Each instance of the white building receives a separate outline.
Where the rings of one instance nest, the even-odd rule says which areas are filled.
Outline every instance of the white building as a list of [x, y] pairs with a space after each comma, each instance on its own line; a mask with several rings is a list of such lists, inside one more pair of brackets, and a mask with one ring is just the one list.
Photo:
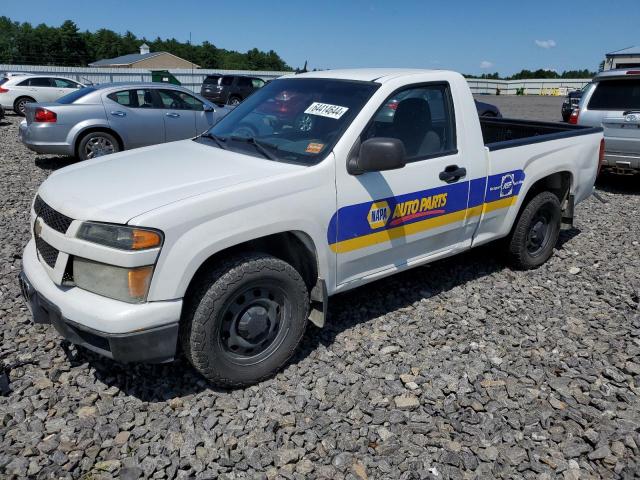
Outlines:
[[640, 68], [640, 45], [635, 47], [631, 47], [606, 54], [606, 58], [604, 64], [604, 70], [631, 68]]

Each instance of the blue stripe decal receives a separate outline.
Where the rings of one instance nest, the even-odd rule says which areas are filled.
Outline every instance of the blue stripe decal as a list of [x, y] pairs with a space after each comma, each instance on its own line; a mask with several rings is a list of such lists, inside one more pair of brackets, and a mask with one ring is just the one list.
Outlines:
[[328, 226], [327, 238], [330, 245], [347, 240], [456, 212], [481, 205], [485, 203], [518, 195], [525, 176], [522, 170], [512, 171], [415, 192], [394, 196], [342, 207], [333, 215]]

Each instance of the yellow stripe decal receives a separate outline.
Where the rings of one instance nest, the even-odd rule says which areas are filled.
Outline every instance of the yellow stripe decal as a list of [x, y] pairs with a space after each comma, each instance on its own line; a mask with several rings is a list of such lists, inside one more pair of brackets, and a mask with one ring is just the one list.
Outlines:
[[330, 245], [331, 249], [336, 253], [343, 253], [371, 246], [403, 237], [415, 234], [430, 229], [436, 228], [477, 216], [481, 214], [508, 207], [516, 203], [518, 196], [512, 196], [467, 209], [442, 215], [434, 218], [430, 218], [417, 222], [388, 229], [335, 243]]

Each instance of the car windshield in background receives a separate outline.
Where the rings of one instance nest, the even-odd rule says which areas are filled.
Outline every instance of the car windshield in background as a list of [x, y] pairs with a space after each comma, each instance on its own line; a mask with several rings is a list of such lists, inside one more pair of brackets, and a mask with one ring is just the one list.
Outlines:
[[372, 82], [301, 78], [275, 80], [258, 90], [215, 125], [200, 141], [209, 142], [227, 149], [276, 160], [301, 163], [310, 165], [318, 162], [330, 151], [341, 135], [379, 86]]
[[589, 102], [588, 108], [592, 110], [640, 110], [640, 78], [638, 79], [604, 80], [599, 82]]
[[85, 87], [79, 89], [64, 96], [55, 101], [60, 104], [72, 104], [81, 98], [95, 91], [96, 89], [92, 87]]

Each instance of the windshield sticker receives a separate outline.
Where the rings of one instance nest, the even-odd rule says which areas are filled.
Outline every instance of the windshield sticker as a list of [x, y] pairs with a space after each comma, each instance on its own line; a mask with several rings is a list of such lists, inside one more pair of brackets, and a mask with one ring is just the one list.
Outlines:
[[349, 108], [341, 106], [322, 103], [314, 102], [303, 113], [314, 115], [321, 116], [334, 119], [339, 119], [347, 112]]
[[324, 146], [324, 144], [322, 143], [316, 143], [310, 142], [307, 146], [305, 150], [306, 153], [311, 153], [315, 154], [320, 153]]

